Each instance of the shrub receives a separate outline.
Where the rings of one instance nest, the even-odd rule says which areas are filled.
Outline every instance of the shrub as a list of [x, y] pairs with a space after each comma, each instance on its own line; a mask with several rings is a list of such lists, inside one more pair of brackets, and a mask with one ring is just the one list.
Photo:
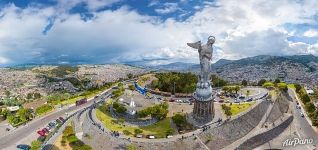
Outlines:
[[303, 94], [301, 97], [302, 102], [305, 104], [308, 102], [310, 102], [310, 96], [309, 98], [308, 94]]
[[183, 115], [179, 113], [175, 114], [172, 118], [173, 122], [179, 127], [183, 126], [187, 123], [186, 120], [185, 115]]
[[139, 134], [143, 133], [143, 130], [137, 128], [137, 129], [134, 130], [134, 132], [136, 135]]
[[264, 79], [260, 79], [262, 80], [259, 80], [257, 85], [260, 86], [261, 86], [267, 81]]
[[279, 82], [281, 83], [277, 83], [277, 87], [282, 91], [287, 92], [288, 88], [286, 83], [285, 83]]
[[315, 110], [316, 109], [313, 103], [311, 102], [305, 104], [305, 109], [306, 109], [308, 113], [313, 113]]
[[221, 105], [221, 106], [224, 111], [224, 113], [227, 115], [225, 116], [229, 116], [228, 117], [232, 115], [231, 109], [232, 108], [224, 104]]
[[133, 134], [131, 132], [127, 130], [123, 130], [123, 133], [126, 135], [128, 135]]
[[300, 84], [294, 84], [295, 90], [298, 94], [299, 93], [301, 89], [302, 88]]
[[31, 150], [39, 150], [41, 148], [42, 142], [41, 142], [37, 140], [33, 141], [31, 143]]

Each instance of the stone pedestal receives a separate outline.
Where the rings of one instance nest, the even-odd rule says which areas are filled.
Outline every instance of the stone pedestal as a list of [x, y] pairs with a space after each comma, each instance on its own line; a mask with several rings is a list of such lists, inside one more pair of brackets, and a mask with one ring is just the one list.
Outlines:
[[214, 112], [213, 99], [215, 98], [211, 97], [208, 99], [203, 101], [201, 100], [196, 99], [195, 95], [194, 97], [194, 100], [193, 117], [197, 122], [205, 123], [212, 121], [212, 120], [214, 116]]

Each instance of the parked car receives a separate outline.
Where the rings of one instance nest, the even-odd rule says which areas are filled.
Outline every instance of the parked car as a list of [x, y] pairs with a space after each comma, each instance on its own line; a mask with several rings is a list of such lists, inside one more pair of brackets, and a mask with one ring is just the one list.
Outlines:
[[168, 135], [167, 138], [172, 138], [173, 136], [172, 135]]
[[225, 101], [223, 100], [219, 100], [219, 103], [223, 103]]
[[142, 138], [144, 136], [141, 134], [137, 134], [136, 137], [138, 138]]
[[239, 96], [239, 99], [244, 99], [246, 97], [244, 96]]
[[65, 122], [65, 119], [63, 117], [59, 117], [59, 121], [60, 120], [63, 122]]
[[252, 98], [250, 98], [246, 100], [246, 102], [250, 102], [254, 99]]
[[30, 150], [32, 148], [28, 145], [24, 144], [21, 144], [17, 145], [17, 148], [20, 150]]
[[46, 131], [40, 130], [36, 132], [41, 136], [45, 136], [45, 132]]
[[57, 119], [55, 120], [58, 124], [62, 124], [63, 122], [61, 120]]
[[54, 128], [56, 124], [55, 122], [49, 122], [48, 126], [51, 126], [49, 127]]
[[150, 139], [155, 139], [155, 136], [153, 135], [147, 135], [147, 138]]
[[42, 131], [46, 132], [44, 133], [49, 133], [50, 132], [47, 128], [43, 128]]

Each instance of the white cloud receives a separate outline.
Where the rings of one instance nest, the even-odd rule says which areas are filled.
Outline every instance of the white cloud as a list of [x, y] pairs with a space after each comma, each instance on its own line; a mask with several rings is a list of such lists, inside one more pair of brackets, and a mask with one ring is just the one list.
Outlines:
[[304, 32], [304, 36], [309, 37], [317, 37], [318, 35], [318, 30], [316, 29], [310, 29]]
[[177, 3], [164, 3], [163, 8], [159, 8], [155, 9], [156, 12], [160, 14], [167, 14], [175, 12], [180, 9]]
[[[79, 1], [71, 0], [67, 2], [61, 0], [58, 7], [51, 7], [39, 8], [30, 6], [24, 9], [18, 8], [13, 5], [8, 6], [0, 10], [0, 14], [5, 14], [0, 20], [0, 63], [20, 63], [34, 61], [51, 62], [82, 62], [89, 61], [101, 63], [112, 61], [128, 61], [148, 59], [158, 60], [173, 61], [198, 62], [197, 52], [187, 46], [186, 43], [200, 40], [204, 43], [209, 35], [215, 35], [216, 37], [214, 61], [220, 58], [227, 58], [232, 59], [263, 54], [277, 55], [307, 53], [318, 54], [318, 46], [299, 42], [293, 43], [286, 39], [294, 33], [287, 32], [282, 25], [287, 24], [312, 24], [316, 22], [313, 17], [317, 12], [318, 2], [313, 0], [307, 0], [301, 3], [287, 0], [278, 1], [270, 0], [260, 0], [256, 1], [248, 0], [243, 3], [235, 1], [220, 0], [201, 9], [185, 21], [179, 22], [172, 18], [161, 20], [156, 17], [142, 15], [126, 7], [112, 11], [108, 10], [99, 12], [93, 12], [94, 18], [85, 22], [81, 18], [79, 14], [68, 14], [65, 10], [74, 7]], [[95, 0], [88, 7], [93, 10], [116, 2], [114, 1], [99, 1]], [[56, 15], [54, 25], [46, 35], [42, 34], [43, 29], [48, 23], [48, 19]], [[162, 10], [162, 13], [168, 13], [172, 10], [177, 11], [179, 6], [173, 3], [173, 9]], [[214, 7], [217, 3], [218, 7]]]

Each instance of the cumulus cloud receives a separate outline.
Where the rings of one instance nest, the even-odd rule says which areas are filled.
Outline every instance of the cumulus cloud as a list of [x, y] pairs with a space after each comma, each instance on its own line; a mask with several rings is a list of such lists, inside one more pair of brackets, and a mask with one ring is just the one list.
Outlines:
[[[94, 11], [100, 8], [118, 2], [117, 0], [95, 0], [90, 2], [83, 0], [79, 2], [86, 2], [94, 17], [88, 20], [83, 20], [80, 14], [71, 14], [66, 11], [77, 5], [79, 1], [71, 0], [67, 2], [61, 0], [57, 6], [39, 7], [31, 6], [24, 8], [19, 8], [11, 4], [0, 10], [1, 17], [0, 22], [0, 64], [19, 63], [64, 63], [68, 62], [83, 63], [97, 63], [120, 62], [144, 60], [154, 60], [153, 63], [165, 63], [173, 61], [198, 62], [197, 52], [186, 45], [186, 43], [200, 40], [204, 43], [209, 35], [216, 36], [214, 61], [221, 58], [234, 59], [262, 54], [281, 55], [288, 55], [304, 53], [318, 54], [318, 44], [310, 44], [302, 42], [292, 42], [287, 39], [292, 33], [284, 28], [283, 24], [314, 24], [316, 21], [318, 2], [314, 0], [306, 0], [302, 2], [285, 0], [280, 1], [270, 0], [260, 0], [256, 1], [248, 0], [244, 2], [221, 0], [207, 4], [185, 20], [179, 21], [172, 17], [163, 20], [156, 16], [150, 16], [138, 13], [136, 9], [124, 6], [114, 10]], [[164, 3], [160, 13], [166, 14], [178, 10], [179, 6], [174, 3]], [[43, 30], [48, 26], [53, 16], [55, 22], [49, 27], [50, 31], [43, 35]], [[315, 35], [311, 32], [304, 34], [311, 36]]]

